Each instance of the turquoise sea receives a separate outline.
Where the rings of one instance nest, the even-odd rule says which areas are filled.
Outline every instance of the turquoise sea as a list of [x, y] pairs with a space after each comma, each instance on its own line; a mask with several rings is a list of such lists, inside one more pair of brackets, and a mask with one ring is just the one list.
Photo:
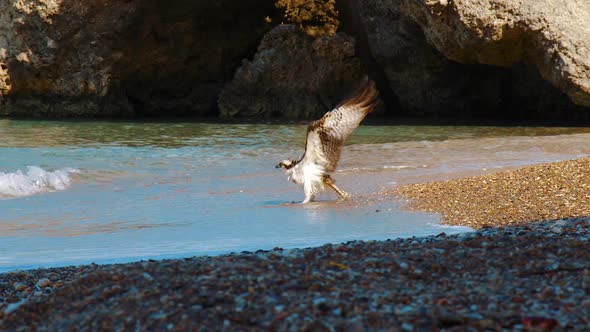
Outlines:
[[319, 202], [302, 205], [303, 191], [286, 180], [285, 174], [273, 167], [277, 162], [290, 157], [297, 158], [302, 154], [306, 126], [298, 124], [239, 124], [159, 122], [73, 122], [0, 120], [0, 272], [18, 269], [96, 263], [124, 262], [142, 259], [174, 258], [197, 255], [210, 255], [262, 249], [305, 247], [351, 240], [379, 240], [465, 231], [469, 228], [441, 226], [438, 216], [402, 210], [401, 202], [379, 193], [400, 184], [488, 172], [503, 168], [590, 155], [590, 129], [583, 128], [415, 126], [387, 125], [361, 126], [348, 141], [338, 171], [333, 175], [340, 187], [356, 196], [352, 200], [339, 202], [331, 192], [322, 195]]

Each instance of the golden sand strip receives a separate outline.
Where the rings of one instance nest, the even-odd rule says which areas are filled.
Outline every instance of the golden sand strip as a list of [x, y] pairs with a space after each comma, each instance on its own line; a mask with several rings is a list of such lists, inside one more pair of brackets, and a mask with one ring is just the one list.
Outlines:
[[520, 224], [531, 221], [549, 220], [585, 216], [590, 216], [590, 157], [576, 159], [553, 163], [542, 164], [480, 176], [470, 177], [446, 181], [405, 185], [395, 190], [395, 194], [410, 199], [408, 204], [410, 209], [441, 213], [446, 224], [461, 225], [479, 228], [486, 226], [499, 226]]

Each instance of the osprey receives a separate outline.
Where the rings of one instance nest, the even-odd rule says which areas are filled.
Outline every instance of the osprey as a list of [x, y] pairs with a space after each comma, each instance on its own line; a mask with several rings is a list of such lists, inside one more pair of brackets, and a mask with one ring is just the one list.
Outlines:
[[288, 180], [303, 186], [305, 197], [302, 203], [313, 201], [316, 195], [324, 190], [326, 185], [332, 189], [343, 199], [352, 197], [351, 195], [337, 187], [330, 174], [335, 171], [339, 160], [345, 139], [356, 129], [368, 113], [372, 112], [376, 104], [378, 92], [376, 91], [374, 82], [366, 79], [350, 97], [343, 101], [332, 110], [328, 112], [320, 119], [313, 122], [308, 126], [304, 154], [299, 160], [290, 159], [281, 161], [275, 168], [283, 168], [288, 176]]

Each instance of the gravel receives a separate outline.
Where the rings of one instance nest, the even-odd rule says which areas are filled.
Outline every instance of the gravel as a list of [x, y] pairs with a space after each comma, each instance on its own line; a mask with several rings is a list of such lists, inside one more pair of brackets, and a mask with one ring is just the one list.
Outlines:
[[393, 192], [409, 199], [408, 206], [413, 209], [441, 213], [446, 224], [469, 226], [476, 228], [486, 226], [513, 225], [536, 220], [548, 220], [586, 216], [590, 216], [590, 157], [537, 165], [480, 176], [469, 177], [446, 181], [404, 185]]

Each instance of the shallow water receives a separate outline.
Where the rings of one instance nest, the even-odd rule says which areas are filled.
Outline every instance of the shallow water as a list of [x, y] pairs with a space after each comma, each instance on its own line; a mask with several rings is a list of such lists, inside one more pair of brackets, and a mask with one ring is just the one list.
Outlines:
[[503, 168], [590, 155], [588, 128], [452, 127], [406, 126], [361, 126], [349, 140], [335, 176], [340, 186], [355, 196], [353, 200], [338, 203], [330, 192], [322, 195], [319, 202], [305, 205], [292, 203], [302, 199], [302, 190], [287, 182], [284, 175], [273, 167], [281, 159], [301, 156], [305, 131], [304, 125], [94, 122], [52, 122], [0, 120], [0, 272], [21, 268], [57, 266], [73, 264], [123, 262], [141, 259], [209, 255], [247, 250], [302, 247], [353, 240], [372, 240], [460, 232], [468, 229], [438, 225], [438, 216], [405, 211], [397, 203], [378, 193], [398, 184], [477, 173]]

